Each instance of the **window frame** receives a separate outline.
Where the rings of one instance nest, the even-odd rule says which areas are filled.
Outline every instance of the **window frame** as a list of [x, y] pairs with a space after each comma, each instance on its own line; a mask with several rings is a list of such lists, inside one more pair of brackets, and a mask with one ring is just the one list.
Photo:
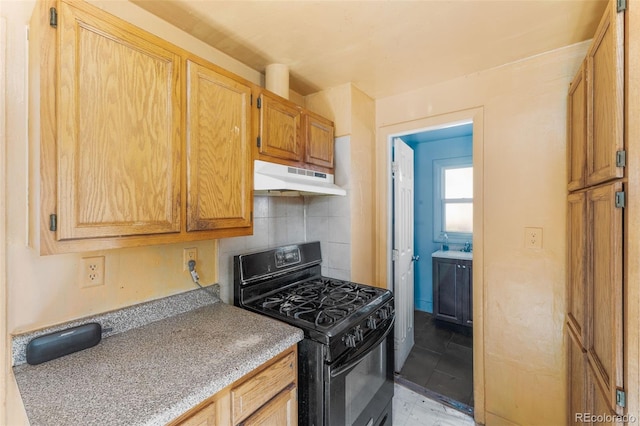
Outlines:
[[444, 190], [445, 180], [444, 175], [446, 170], [461, 168], [473, 167], [473, 161], [472, 156], [459, 157], [435, 160], [433, 162], [434, 177], [433, 182], [434, 210], [433, 233], [434, 242], [439, 243], [444, 242], [440, 235], [447, 234], [449, 244], [462, 244], [472, 241], [473, 233], [459, 232], [447, 232], [444, 229], [444, 213], [446, 204], [465, 203], [471, 203], [473, 206], [473, 198], [463, 198], [453, 201], [445, 202], [444, 197]]

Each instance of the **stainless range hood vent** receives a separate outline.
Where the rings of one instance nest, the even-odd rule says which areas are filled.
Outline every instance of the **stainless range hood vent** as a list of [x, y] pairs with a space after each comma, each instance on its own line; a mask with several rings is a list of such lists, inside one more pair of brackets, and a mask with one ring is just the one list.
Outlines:
[[259, 195], [284, 196], [315, 195], [346, 195], [346, 190], [334, 184], [334, 178], [333, 174], [321, 172], [266, 162], [259, 160], [255, 160], [254, 167], [254, 194]]

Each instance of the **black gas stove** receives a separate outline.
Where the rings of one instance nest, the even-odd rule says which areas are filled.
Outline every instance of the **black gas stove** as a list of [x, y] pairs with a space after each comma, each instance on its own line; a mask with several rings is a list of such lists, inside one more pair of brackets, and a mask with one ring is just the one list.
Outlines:
[[[284, 321], [304, 330], [305, 338], [299, 345], [299, 420], [302, 425], [366, 424], [380, 425], [391, 421], [391, 399], [393, 395], [393, 342], [394, 306], [392, 293], [388, 290], [353, 282], [321, 276], [321, 254], [319, 241], [286, 246], [264, 251], [234, 256], [234, 302], [237, 306]], [[358, 391], [358, 396], [348, 394]]]

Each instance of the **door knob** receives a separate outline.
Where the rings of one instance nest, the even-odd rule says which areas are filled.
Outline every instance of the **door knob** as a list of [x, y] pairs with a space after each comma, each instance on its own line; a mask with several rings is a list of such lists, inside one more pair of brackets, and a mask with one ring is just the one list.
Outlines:
[[415, 255], [413, 256], [412, 256], [411, 260], [414, 261], [419, 261], [420, 257], [419, 255]]

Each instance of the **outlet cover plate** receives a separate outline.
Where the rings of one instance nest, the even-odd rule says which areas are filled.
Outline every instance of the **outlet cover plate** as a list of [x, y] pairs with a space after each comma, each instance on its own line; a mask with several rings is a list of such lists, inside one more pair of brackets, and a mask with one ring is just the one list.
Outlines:
[[105, 284], [105, 256], [95, 256], [93, 257], [86, 257], [81, 259], [80, 272], [80, 285], [82, 288], [100, 286]]

